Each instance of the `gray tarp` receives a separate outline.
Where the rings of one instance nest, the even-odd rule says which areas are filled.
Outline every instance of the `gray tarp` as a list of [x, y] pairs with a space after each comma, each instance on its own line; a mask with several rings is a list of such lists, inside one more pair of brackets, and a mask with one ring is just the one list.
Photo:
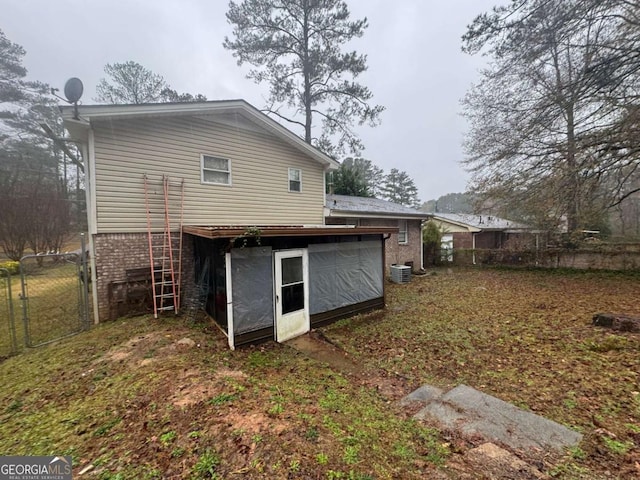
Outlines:
[[374, 241], [322, 244], [309, 245], [309, 280], [310, 314], [322, 313], [338, 308], [381, 297], [383, 296], [383, 289], [382, 240]]
[[268, 327], [273, 327], [274, 323], [273, 300], [273, 275], [272, 252], [271, 247], [258, 247], [254, 248], [231, 249], [231, 266], [233, 305], [233, 328], [236, 335], [253, 331]]

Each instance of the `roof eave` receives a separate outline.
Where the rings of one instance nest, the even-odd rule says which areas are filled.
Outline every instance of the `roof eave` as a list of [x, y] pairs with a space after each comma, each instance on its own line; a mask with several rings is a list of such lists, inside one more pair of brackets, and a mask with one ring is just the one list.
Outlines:
[[343, 210], [329, 208], [329, 216], [341, 218], [348, 217], [355, 217], [376, 218], [383, 217], [387, 218], [389, 217], [401, 219], [407, 219], [424, 220], [428, 218], [428, 215], [416, 214], [400, 212], [385, 212], [365, 211]]
[[474, 233], [478, 233], [482, 231], [482, 229], [472, 226], [472, 225], [457, 221], [443, 217], [438, 216], [433, 214], [429, 214], [428, 217], [444, 223], [449, 223], [463, 228], [467, 228], [470, 232]]

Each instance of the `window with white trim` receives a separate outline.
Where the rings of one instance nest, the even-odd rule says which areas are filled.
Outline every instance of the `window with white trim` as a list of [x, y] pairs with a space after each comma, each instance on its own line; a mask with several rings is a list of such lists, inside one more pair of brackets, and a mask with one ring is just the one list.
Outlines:
[[301, 187], [302, 183], [301, 176], [301, 170], [296, 168], [289, 168], [288, 170], [289, 192], [301, 192]]
[[408, 244], [408, 224], [407, 220], [399, 220], [399, 227], [398, 240], [399, 244]]
[[231, 185], [231, 162], [229, 159], [202, 154], [201, 157], [201, 182], [206, 184]]

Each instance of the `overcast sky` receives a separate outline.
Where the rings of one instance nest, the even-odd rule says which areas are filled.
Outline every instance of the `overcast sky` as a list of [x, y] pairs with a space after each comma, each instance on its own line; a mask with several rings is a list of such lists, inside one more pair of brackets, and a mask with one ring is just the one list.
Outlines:
[[[358, 130], [366, 147], [362, 155], [388, 172], [392, 168], [404, 169], [415, 181], [421, 200], [426, 201], [447, 193], [464, 191], [469, 177], [458, 162], [463, 158], [462, 141], [466, 125], [460, 114], [460, 100], [470, 85], [477, 80], [483, 59], [462, 54], [460, 37], [476, 15], [489, 9], [500, 0], [347, 0], [353, 19], [368, 17], [369, 29], [349, 46], [368, 56], [368, 70], [360, 79], [374, 93], [374, 102], [386, 106], [381, 125], [375, 128], [363, 127]], [[27, 52], [24, 61], [30, 79], [42, 81], [62, 90], [68, 77], [79, 77], [85, 85], [83, 104], [93, 103], [96, 83], [104, 76], [104, 64], [132, 60], [161, 75], [177, 92], [203, 93], [211, 100], [242, 98], [261, 109], [269, 88], [244, 78], [250, 66], [238, 67], [231, 53], [222, 47], [224, 37], [232, 34], [225, 16], [228, 4], [226, 0], [117, 0], [102, 1], [82, 0], [3, 0], [0, 27], [10, 40], [23, 46]]]

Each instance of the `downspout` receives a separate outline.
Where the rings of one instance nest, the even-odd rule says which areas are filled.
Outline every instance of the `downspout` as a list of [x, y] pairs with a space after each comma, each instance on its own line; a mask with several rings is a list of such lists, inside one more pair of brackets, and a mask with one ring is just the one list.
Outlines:
[[382, 234], [382, 256], [383, 278], [383, 305], [387, 306], [386, 305], [386, 283], [384, 279], [386, 272], [386, 241], [390, 238], [391, 234]]
[[424, 270], [424, 247], [423, 234], [424, 222], [421, 222], [420, 235], [420, 241], [421, 249], [420, 262], [421, 270]]
[[88, 139], [87, 144], [83, 144], [82, 151], [85, 163], [85, 197], [87, 205], [88, 246], [90, 254], [89, 259], [91, 274], [92, 298], [94, 318], [94, 324], [98, 324], [100, 320], [99, 313], [98, 295], [97, 286], [97, 273], [95, 257], [95, 236], [97, 232], [96, 204], [95, 181], [95, 142], [93, 130], [89, 126]]
[[231, 253], [227, 252], [225, 255], [225, 278], [227, 303], [226, 307], [227, 311], [227, 326], [228, 344], [231, 350], [235, 350], [234, 326], [233, 311], [233, 294], [232, 283], [231, 260]]
[[476, 265], [476, 251], [475, 253], [476, 245], [476, 234], [474, 231], [472, 234], [472, 264], [475, 265]]

